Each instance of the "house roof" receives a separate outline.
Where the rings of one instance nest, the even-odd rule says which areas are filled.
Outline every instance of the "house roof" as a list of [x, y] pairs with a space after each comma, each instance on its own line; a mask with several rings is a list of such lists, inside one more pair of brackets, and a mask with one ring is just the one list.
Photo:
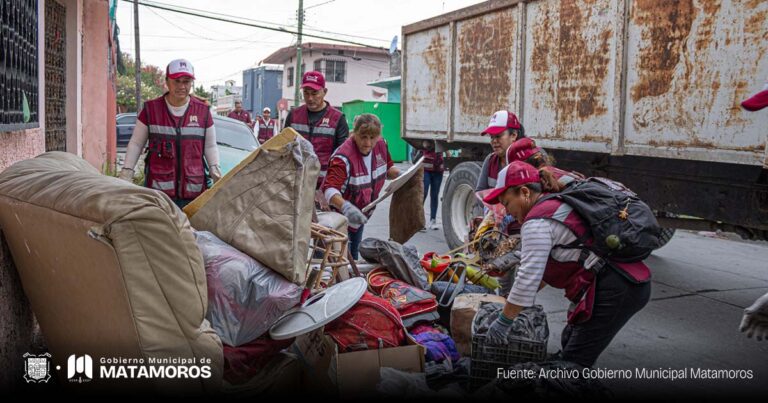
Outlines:
[[401, 76], [394, 76], [396, 77], [391, 77], [368, 82], [367, 85], [377, 87], [389, 89], [393, 87], [397, 87], [401, 85]]
[[[388, 50], [381, 48], [334, 44], [309, 42], [302, 44], [302, 51], [314, 50], [324, 52], [332, 52], [336, 53], [340, 51], [345, 55], [350, 56], [361, 54], [388, 55]], [[291, 58], [296, 56], [296, 46], [289, 46], [278, 50], [262, 60], [262, 63], [275, 64], [283, 64]]]

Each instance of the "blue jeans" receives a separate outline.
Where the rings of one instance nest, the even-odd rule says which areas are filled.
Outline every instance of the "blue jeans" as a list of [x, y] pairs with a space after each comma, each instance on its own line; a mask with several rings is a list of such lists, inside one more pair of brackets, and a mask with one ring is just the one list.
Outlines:
[[440, 189], [443, 178], [443, 172], [434, 172], [424, 171], [424, 201], [426, 201], [427, 195], [430, 191], [431, 187], [430, 200], [430, 219], [435, 221], [439, 202]]
[[348, 231], [348, 238], [349, 250], [354, 260], [359, 260], [359, 246], [363, 238], [363, 234], [364, 226], [360, 226], [356, 232]]

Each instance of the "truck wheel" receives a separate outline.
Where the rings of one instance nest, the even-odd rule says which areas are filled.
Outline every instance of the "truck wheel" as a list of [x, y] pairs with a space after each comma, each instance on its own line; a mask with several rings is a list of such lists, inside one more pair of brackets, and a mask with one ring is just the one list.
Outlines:
[[483, 208], [482, 204], [475, 196], [475, 189], [482, 167], [478, 162], [462, 162], [452, 170], [446, 182], [442, 204], [442, 216], [444, 235], [446, 241], [451, 250], [465, 244], [469, 230], [472, 217], [482, 216]]
[[[676, 228], [671, 228], [663, 227], [659, 236], [660, 246], [656, 250], [660, 249], [666, 245], [672, 238], [676, 232]], [[657, 217], [677, 218], [676, 214], [660, 211], [656, 212]]]
[[660, 249], [666, 245], [672, 238], [677, 230], [674, 228], [662, 228], [662, 230], [659, 237], [660, 243], [660, 245], [656, 250]]

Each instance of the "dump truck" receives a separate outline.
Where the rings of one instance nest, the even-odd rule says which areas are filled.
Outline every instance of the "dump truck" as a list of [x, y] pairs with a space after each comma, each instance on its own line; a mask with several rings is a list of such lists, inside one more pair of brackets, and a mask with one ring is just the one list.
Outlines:
[[677, 229], [734, 231], [748, 238], [768, 240], [768, 111], [750, 113], [740, 109], [740, 102], [761, 89], [768, 77], [768, 1], [546, 0], [503, 0], [486, 2], [402, 27], [402, 138], [419, 149], [424, 140], [433, 140], [439, 150], [454, 150], [445, 161], [450, 173], [444, 185], [442, 217], [446, 241], [452, 248], [464, 243], [472, 216], [480, 215], [482, 207], [473, 193], [483, 160], [491, 151], [488, 138], [480, 135], [495, 110], [507, 109], [517, 114], [528, 135], [555, 157], [558, 167], [620, 181], [640, 195], [657, 213], [667, 238]]

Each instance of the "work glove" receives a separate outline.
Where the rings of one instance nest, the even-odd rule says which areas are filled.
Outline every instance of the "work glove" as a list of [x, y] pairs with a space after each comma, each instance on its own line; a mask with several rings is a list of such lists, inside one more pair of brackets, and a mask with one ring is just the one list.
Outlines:
[[756, 300], [751, 306], [746, 308], [740, 326], [740, 332], [746, 332], [747, 337], [751, 338], [755, 336], [757, 340], [762, 341], [763, 339], [768, 340], [768, 293], [767, 293]]
[[222, 177], [222, 173], [219, 165], [211, 165], [209, 171], [210, 176], [214, 183], [218, 182], [221, 178]]
[[501, 311], [498, 317], [490, 326], [486, 334], [486, 344], [491, 345], [507, 345], [507, 337], [514, 322], [514, 319], [510, 319], [504, 316], [504, 315]]
[[124, 180], [128, 182], [133, 182], [134, 172], [134, 170], [129, 168], [122, 168], [119, 175], [118, 176], [119, 179]]
[[355, 206], [349, 201], [345, 201], [342, 207], [342, 214], [345, 215], [351, 225], [359, 227], [367, 223], [367, 218], [362, 212], [362, 211]]

